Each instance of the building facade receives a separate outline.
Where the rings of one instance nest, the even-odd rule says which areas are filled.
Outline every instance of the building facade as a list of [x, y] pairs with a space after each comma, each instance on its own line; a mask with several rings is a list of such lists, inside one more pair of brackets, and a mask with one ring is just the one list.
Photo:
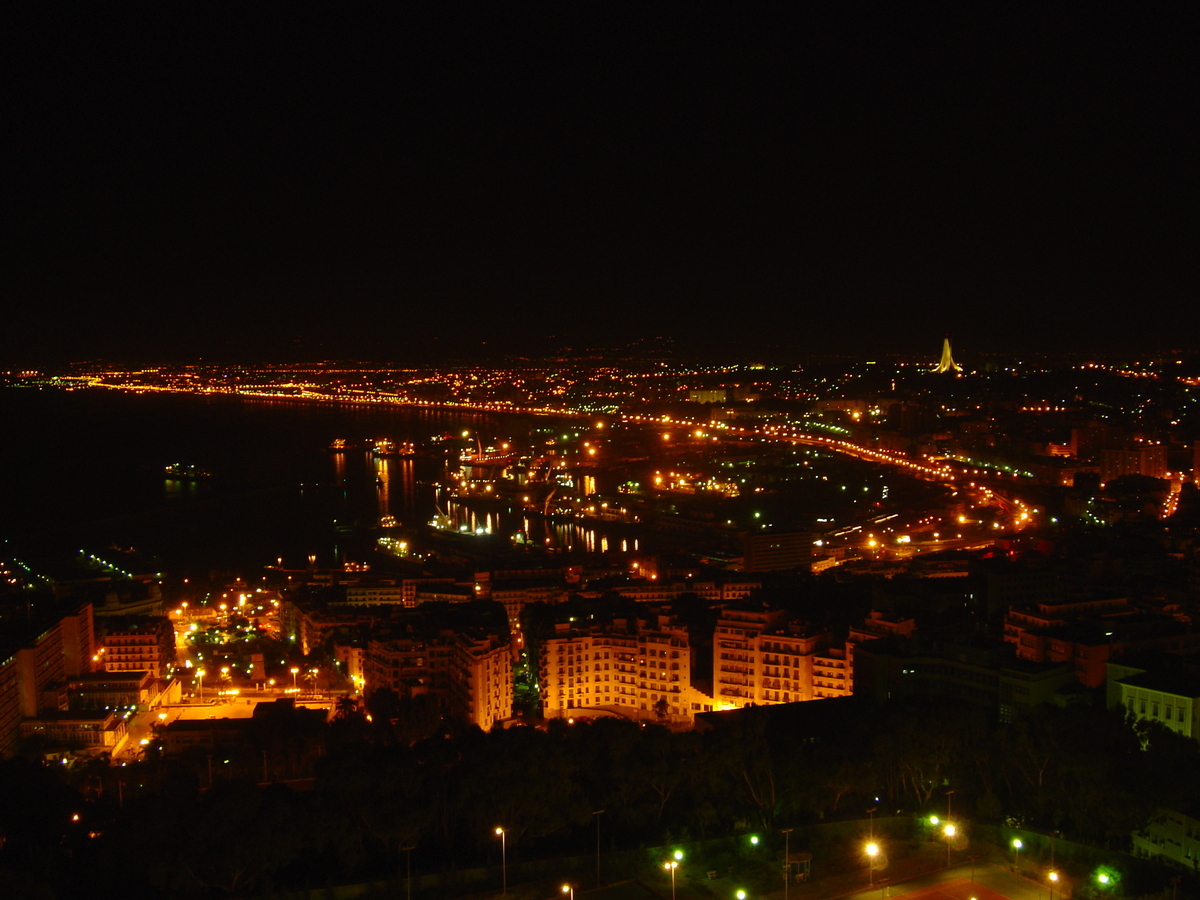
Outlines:
[[555, 636], [542, 642], [539, 651], [539, 682], [544, 717], [563, 718], [601, 714], [673, 724], [690, 724], [694, 713], [711, 707], [712, 699], [693, 688], [691, 681], [691, 655], [686, 627], [667, 615], [655, 615], [636, 620], [617, 619], [612, 623], [576, 628], [569, 623], [557, 625]]
[[749, 606], [741, 607], [729, 606], [722, 611], [713, 637], [713, 697], [716, 709], [732, 709], [746, 706], [793, 702], [846, 696], [851, 693], [851, 680], [844, 647], [833, 647], [830, 634], [827, 630], [812, 631], [802, 624], [789, 621], [782, 611]]
[[102, 642], [96, 653], [98, 665], [106, 672], [125, 672], [148, 671], [154, 679], [168, 678], [173, 673], [175, 656], [175, 638], [174, 629], [168, 617], [126, 617], [117, 619], [109, 619], [104, 622]]

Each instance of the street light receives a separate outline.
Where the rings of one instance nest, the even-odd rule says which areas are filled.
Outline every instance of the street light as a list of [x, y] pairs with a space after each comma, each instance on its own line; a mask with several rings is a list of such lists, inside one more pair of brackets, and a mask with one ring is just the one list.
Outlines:
[[406, 900], [411, 900], [411, 851], [415, 849], [415, 845], [407, 845], [400, 848], [406, 855]]
[[507, 892], [506, 883], [507, 885], [506, 870], [506, 830], [498, 825], [495, 829], [495, 834], [501, 837], [502, 841], [502, 894], [506, 896]]
[[1057, 871], [1051, 870], [1048, 874], [1048, 879], [1050, 883], [1049, 889], [1050, 891], [1050, 896], [1049, 900], [1053, 900], [1053, 892], [1055, 884], [1058, 882], [1059, 878]]
[[1012, 841], [1012, 845], [1014, 852], [1014, 871], [1019, 875], [1019, 852], [1023, 847], [1023, 842], [1018, 838], [1014, 838]]
[[574, 900], [574, 886], [570, 884], [563, 884], [561, 890], [562, 894], [568, 894], [570, 899], [570, 900]]
[[746, 900], [747, 894], [745, 890], [740, 889], [736, 891], [735, 896], [736, 900]]
[[601, 853], [600, 830], [600, 816], [605, 812], [604, 808], [593, 812], [596, 822], [596, 884], [599, 889], [601, 882], [601, 870], [600, 865]]
[[297, 680], [297, 676], [299, 671], [299, 667], [293, 667], [289, 670], [293, 676], [293, 691], [298, 693]]
[[206, 673], [205, 669], [198, 669], [197, 673], [199, 685], [199, 700], [203, 701], [203, 679]]
[[879, 853], [879, 847], [876, 843], [872, 842], [867, 844], [865, 850], [869, 860], [869, 888], [873, 886], [873, 873], [875, 866], [875, 860]]
[[675, 876], [679, 863], [675, 860], [671, 860], [663, 863], [663, 868], [670, 873], [671, 877], [672, 895], [672, 900], [675, 900]]
[[784, 879], [785, 883], [784, 900], [788, 900], [789, 884], [791, 875], [790, 860], [790, 835], [792, 828], [780, 829], [785, 836], [785, 856]]
[[951, 846], [951, 839], [956, 835], [957, 831], [956, 826], [952, 823], [947, 823], [944, 827], [943, 831], [946, 839], [947, 855], [947, 860], [946, 865], [948, 868], [950, 864]]

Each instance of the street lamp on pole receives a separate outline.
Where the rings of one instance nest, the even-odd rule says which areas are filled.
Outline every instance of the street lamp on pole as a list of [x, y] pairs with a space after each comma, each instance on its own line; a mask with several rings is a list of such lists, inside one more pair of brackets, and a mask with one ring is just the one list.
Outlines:
[[498, 825], [495, 829], [495, 834], [501, 837], [502, 843], [502, 894], [506, 896], [507, 892], [506, 859], [506, 830]]
[[1049, 891], [1050, 895], [1049, 900], [1053, 900], [1053, 894], [1054, 888], [1060, 878], [1056, 870], [1052, 870], [1048, 873], [1049, 887]]
[[873, 873], [875, 866], [875, 860], [879, 853], [879, 847], [875, 842], [871, 842], [866, 845], [865, 849], [869, 862], [869, 888], [873, 887]]
[[673, 859], [663, 864], [664, 869], [670, 873], [672, 890], [672, 900], [675, 900], [675, 876], [679, 863]]
[[199, 700], [202, 701], [203, 699], [203, 679], [206, 673], [205, 669], [198, 669], [197, 672], [199, 687]]
[[780, 829], [785, 836], [784, 882], [785, 880], [784, 900], [788, 900], [789, 885], [791, 876], [790, 861], [790, 835], [792, 828]]
[[598, 889], [601, 883], [601, 865], [600, 816], [605, 812], [604, 808], [593, 812], [596, 822], [596, 884]]
[[415, 848], [414, 845], [407, 845], [400, 848], [406, 853], [406, 900], [411, 900], [411, 851]]
[[293, 688], [294, 692], [298, 692], [297, 681], [297, 676], [299, 671], [299, 667], [292, 667], [290, 671], [293, 677]]
[[1019, 875], [1019, 852], [1023, 847], [1023, 842], [1018, 838], [1014, 838], [1012, 841], [1012, 845], [1014, 853], [1014, 871]]
[[570, 900], [574, 900], [574, 886], [570, 884], [563, 884], [561, 889], [561, 893], [569, 895]]
[[944, 828], [944, 835], [946, 839], [947, 855], [947, 860], [946, 865], [948, 868], [950, 864], [951, 846], [951, 839], [956, 835], [957, 831], [956, 826], [952, 823], [947, 823]]

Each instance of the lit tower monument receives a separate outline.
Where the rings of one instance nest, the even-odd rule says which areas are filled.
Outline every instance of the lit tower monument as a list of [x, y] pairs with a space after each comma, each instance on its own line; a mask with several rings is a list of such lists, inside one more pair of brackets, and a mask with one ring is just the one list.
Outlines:
[[954, 360], [952, 356], [949, 336], [944, 339], [942, 352], [940, 360], [935, 369], [936, 373], [944, 373], [951, 370], [961, 375], [962, 369]]

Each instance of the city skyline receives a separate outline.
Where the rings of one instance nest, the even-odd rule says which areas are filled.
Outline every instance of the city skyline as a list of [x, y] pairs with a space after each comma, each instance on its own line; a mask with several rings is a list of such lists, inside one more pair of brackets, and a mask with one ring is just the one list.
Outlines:
[[634, 4], [591, 5], [23, 5], [8, 16], [5, 310], [0, 360], [0, 894], [43, 897], [499, 896], [789, 900], [896, 898], [1164, 900], [1197, 895], [1200, 842], [1200, 353], [1196, 332], [1195, 24], [1188, 12], [1109, 5]]
[[1092, 10], [1082, 19], [1061, 10], [854, 11], [612, 8], [595, 10], [366, 13], [241, 11], [239, 20], [177, 10], [24, 12], [14, 69], [13, 261], [6, 280], [13, 308], [1, 356], [9, 366], [101, 358], [128, 361], [361, 358], [399, 361], [607, 346], [660, 335], [703, 349], [910, 352], [950, 332], [962, 354], [1048, 348], [1153, 350], [1183, 344], [1195, 286], [1188, 221], [1194, 203], [1185, 28], [1123, 10]]

